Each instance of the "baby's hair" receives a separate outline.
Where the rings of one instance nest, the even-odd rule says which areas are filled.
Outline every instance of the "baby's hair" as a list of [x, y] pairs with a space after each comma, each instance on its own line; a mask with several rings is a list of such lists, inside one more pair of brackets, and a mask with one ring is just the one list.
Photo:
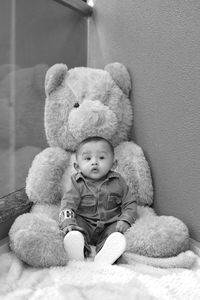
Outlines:
[[80, 142], [78, 146], [77, 145], [76, 154], [77, 155], [82, 146], [86, 144], [87, 143], [92, 142], [96, 142], [103, 141], [107, 143], [110, 148], [111, 152], [113, 155], [114, 157], [114, 148], [110, 141], [109, 141], [106, 139], [102, 137], [96, 136], [91, 136], [93, 137], [89, 137]]

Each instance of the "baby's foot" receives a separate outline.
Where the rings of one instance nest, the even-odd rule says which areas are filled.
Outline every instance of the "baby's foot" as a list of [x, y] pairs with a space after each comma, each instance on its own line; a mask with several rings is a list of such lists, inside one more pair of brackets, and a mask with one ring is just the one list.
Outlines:
[[126, 240], [123, 234], [122, 234], [118, 232], [114, 232], [107, 238], [104, 245], [100, 251], [97, 254], [94, 259], [94, 262], [100, 264], [107, 264], [111, 265], [112, 264], [122, 255], [126, 248]]
[[64, 239], [64, 247], [68, 255], [69, 260], [83, 261], [84, 259], [84, 237], [82, 233], [78, 231], [69, 231], [71, 232], [67, 233]]

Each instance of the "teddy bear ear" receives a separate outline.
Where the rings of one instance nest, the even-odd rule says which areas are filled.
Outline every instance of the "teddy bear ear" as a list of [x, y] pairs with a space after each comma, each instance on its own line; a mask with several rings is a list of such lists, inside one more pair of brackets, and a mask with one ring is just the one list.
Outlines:
[[116, 62], [115, 63], [111, 63], [106, 65], [104, 69], [108, 72], [109, 72], [112, 78], [125, 94], [126, 94], [128, 97], [131, 90], [131, 82], [130, 75], [127, 69], [123, 64]]
[[46, 74], [45, 81], [45, 89], [46, 95], [50, 95], [50, 94], [61, 86], [66, 76], [68, 69], [68, 67], [64, 64], [56, 64], [49, 68], [49, 69]]

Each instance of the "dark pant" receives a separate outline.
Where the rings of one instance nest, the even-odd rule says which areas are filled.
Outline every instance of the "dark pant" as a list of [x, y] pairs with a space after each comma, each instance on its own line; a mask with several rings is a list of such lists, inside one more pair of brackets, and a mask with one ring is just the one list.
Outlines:
[[100, 250], [103, 246], [107, 238], [111, 233], [116, 232], [116, 226], [117, 222], [112, 223], [108, 224], [103, 224], [99, 222], [99, 224], [95, 222], [90, 222], [80, 216], [77, 216], [76, 218], [78, 226], [79, 226], [84, 229], [85, 245], [85, 254], [86, 258], [91, 252], [90, 244], [96, 246], [96, 252], [99, 252]]

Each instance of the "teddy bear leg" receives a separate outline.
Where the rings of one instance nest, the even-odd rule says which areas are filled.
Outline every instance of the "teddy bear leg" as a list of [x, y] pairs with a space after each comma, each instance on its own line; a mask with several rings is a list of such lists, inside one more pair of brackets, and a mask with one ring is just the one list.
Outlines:
[[68, 260], [66, 251], [64, 250], [63, 239], [63, 234], [59, 229], [56, 221], [47, 217], [45, 214], [36, 215], [36, 214], [27, 213], [22, 215], [17, 218], [11, 228], [9, 234], [11, 251], [12, 249], [20, 259], [29, 265], [36, 267], [46, 267], [66, 265]]
[[130, 229], [126, 234], [127, 240], [127, 251], [130, 252], [149, 257], [153, 257], [160, 258], [177, 256], [180, 253], [185, 251], [189, 249], [189, 234], [187, 226], [180, 220], [174, 217], [170, 216], [158, 216], [149, 214], [144, 214], [139, 216], [138, 220], [136, 222]]

